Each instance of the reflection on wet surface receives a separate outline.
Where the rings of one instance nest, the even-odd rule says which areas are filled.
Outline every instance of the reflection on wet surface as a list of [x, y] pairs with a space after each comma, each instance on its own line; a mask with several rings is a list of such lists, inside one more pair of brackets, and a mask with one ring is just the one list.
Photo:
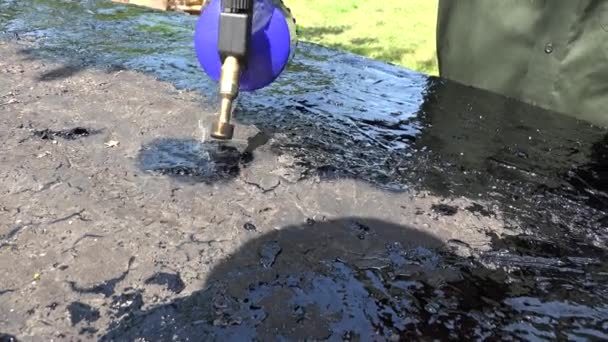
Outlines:
[[[329, 239], [344, 244], [326, 252], [312, 237], [291, 226], [284, 235], [267, 235], [243, 247], [215, 271], [234, 287], [216, 287], [143, 312], [121, 320], [108, 336], [162, 336], [201, 337], [208, 333], [223, 339], [237, 336], [266, 337], [275, 326], [288, 326], [285, 338], [307, 334], [316, 339], [364, 339], [371, 333], [386, 338], [434, 337], [438, 338], [489, 337], [497, 330], [501, 338], [591, 340], [608, 339], [608, 295], [606, 243], [608, 239], [607, 131], [499, 96], [392, 66], [309, 44], [301, 44], [292, 66], [273, 86], [253, 94], [242, 94], [236, 121], [255, 125], [265, 133], [249, 142], [253, 145], [269, 143], [273, 152], [293, 156], [309, 175], [355, 178], [391, 191], [413, 189], [427, 190], [442, 196], [461, 196], [494, 204], [490, 209], [477, 204], [466, 209], [484, 216], [501, 212], [507, 223], [524, 232], [519, 236], [494, 240], [493, 249], [473, 261], [431, 248], [393, 244], [403, 240], [379, 223], [327, 223]], [[64, 58], [72, 73], [75, 67], [126, 68], [148, 72], [181, 88], [200, 90], [211, 99], [216, 88], [198, 68], [191, 41], [196, 18], [92, 1], [30, 1], [36, 6], [24, 6], [21, 1], [1, 0], [0, 5], [0, 30], [6, 38], [21, 40], [28, 58]], [[237, 176], [239, 164], [254, 157], [252, 152], [182, 140], [161, 139], [143, 147], [139, 159], [142, 169], [187, 179], [211, 183]], [[368, 259], [351, 257], [372, 242], [376, 244]], [[453, 209], [439, 206], [435, 210], [449, 217]], [[325, 223], [310, 222], [309, 231]]]

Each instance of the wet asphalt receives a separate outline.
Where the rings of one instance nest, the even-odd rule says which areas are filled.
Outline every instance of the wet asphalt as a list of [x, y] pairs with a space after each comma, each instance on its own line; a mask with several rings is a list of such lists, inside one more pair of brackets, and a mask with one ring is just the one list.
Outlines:
[[[196, 236], [173, 238], [191, 245], [189, 251], [211, 260], [200, 288], [187, 287], [191, 281], [178, 270], [150, 269], [146, 276], [132, 277], [134, 255], [112, 265], [114, 272], [99, 282], [66, 281], [63, 290], [74, 299], [68, 304], [49, 299], [48, 312], [64, 306], [71, 328], [59, 328], [56, 339], [72, 335], [91, 340], [298, 340], [485, 340], [608, 340], [608, 274], [606, 242], [608, 238], [608, 135], [605, 129], [493, 94], [376, 61], [301, 42], [293, 63], [277, 83], [254, 94], [242, 94], [235, 118], [248, 135], [231, 145], [159, 134], [145, 141], [127, 160], [139, 174], [156, 176], [138, 185], [143, 193], [141, 204], [155, 200], [155, 179], [171, 181], [176, 192], [224, 186], [237, 193], [230, 183], [243, 179], [265, 197], [291, 181], [296, 195], [311, 184], [351, 181], [388, 196], [425, 192], [442, 199], [466, 199], [466, 205], [440, 202], [413, 210], [412, 216], [432, 217], [456, 228], [464, 215], [497, 221], [510, 235], [479, 225], [479, 234], [487, 237], [483, 252], [462, 239], [450, 239], [401, 223], [370, 217], [309, 217], [265, 231], [253, 215], [229, 222], [240, 234], [257, 234], [236, 239], [233, 248], [216, 247], [222, 237]], [[0, 2], [0, 32], [3, 40], [17, 45], [25, 60], [64, 65], [38, 75], [37, 82], [77, 80], [93, 70], [110, 74], [132, 69], [171, 84], [179, 90], [196, 92], [203, 107], [212, 109], [217, 99], [214, 86], [197, 67], [190, 40], [196, 18], [97, 2], [31, 1], [32, 7], [6, 0]], [[17, 119], [7, 119], [8, 109], [0, 108], [5, 118], [3, 132], [19, 131], [24, 145], [61, 142], [85, 147], [104, 132], [101, 128], [75, 121], [68, 125], [27, 125]], [[289, 160], [290, 174], [269, 181], [258, 175], [251, 181], [245, 176], [261, 164], [274, 168], [269, 156]], [[2, 228], [0, 246], [29, 243], [21, 237], [24, 222]], [[0, 286], [0, 307], [7, 309], [20, 301], [19, 288]], [[6, 316], [0, 330], [28, 341], [31, 332]], [[51, 226], [77, 220], [87, 224], [86, 212], [75, 212], [40, 225]], [[162, 303], [147, 303], [146, 291], [153, 287], [168, 294]], [[1, 203], [8, 214], [16, 191], [6, 190]], [[158, 247], [169, 260], [175, 252], [160, 239]], [[318, 191], [324, 197], [339, 197], [339, 191], [329, 187]], [[242, 213], [228, 209], [219, 213], [219, 222]], [[6, 257], [23, 257], [26, 252], [5, 247]], [[388, 206], [388, 197], [367, 202], [365, 206]], [[277, 199], [260, 198], [260, 202], [272, 207]], [[390, 205], [411, 207], [401, 196], [404, 202]], [[52, 179], [42, 187], [55, 188]], [[289, 217], [290, 212], [278, 212], [276, 216]]]

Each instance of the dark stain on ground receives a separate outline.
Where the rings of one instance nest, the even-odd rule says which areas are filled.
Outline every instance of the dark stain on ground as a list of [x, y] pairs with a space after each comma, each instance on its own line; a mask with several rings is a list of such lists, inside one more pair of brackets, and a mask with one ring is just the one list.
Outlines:
[[4, 294], [13, 292], [16, 290], [14, 289], [6, 289], [4, 290], [0, 290], [0, 296]]
[[[73, 243], [71, 247], [63, 251], [62, 253], [64, 253], [68, 251], [75, 250], [76, 246], [82, 241], [86, 239], [99, 239], [104, 238], [104, 236], [96, 234], [92, 234], [86, 233], [88, 234], [85, 234], [79, 238]], [[69, 219], [76, 216], [80, 218], [81, 220], [85, 221], [89, 221], [91, 220], [83, 219], [81, 215], [70, 215], [72, 216], [67, 219]]]
[[83, 321], [88, 323], [96, 321], [100, 318], [100, 311], [86, 304], [79, 302], [74, 302], [70, 304], [67, 307], [72, 325], [75, 325]]
[[248, 231], [256, 231], [257, 229], [255, 225], [249, 222], [248, 222], [244, 224], [243, 229], [247, 230]]
[[[364, 340], [482, 340], [486, 339], [513, 340], [542, 338], [557, 339], [567, 335], [572, 339], [600, 338], [606, 336], [603, 325], [608, 318], [608, 310], [601, 304], [608, 294], [608, 263], [574, 258], [564, 251], [561, 263], [553, 263], [551, 259], [535, 258], [502, 252], [485, 254], [482, 262], [452, 254], [434, 237], [415, 229], [372, 219], [346, 218], [327, 222], [286, 227], [248, 242], [214, 269], [204, 290], [197, 291], [187, 297], [136, 314], [132, 317], [118, 322], [102, 340], [147, 338], [162, 339], [268, 340], [277, 338], [287, 340], [341, 340], [344, 336]], [[258, 262], [260, 253], [267, 246], [281, 246], [281, 254], [270, 268]], [[363, 240], [352, 234], [352, 221], [368, 226], [373, 233]], [[585, 287], [576, 285], [584, 273]], [[516, 272], [507, 272], [501, 266], [515, 267]], [[485, 260], [495, 266], [491, 268], [484, 267]]]
[[71, 290], [79, 293], [94, 294], [102, 294], [106, 297], [110, 297], [115, 293], [115, 289], [118, 283], [125, 279], [129, 272], [132, 264], [136, 257], [131, 257], [128, 263], [127, 270], [117, 277], [105, 281], [101, 283], [88, 288], [79, 286], [75, 282], [71, 281], [68, 282], [70, 286]]
[[0, 333], [0, 342], [18, 342], [17, 338], [15, 336], [3, 333]]
[[491, 211], [487, 209], [483, 206], [477, 203], [473, 203], [472, 205], [465, 208], [466, 210], [470, 212], [479, 214], [485, 217], [490, 217], [494, 215]]
[[[139, 165], [142, 170], [172, 177], [181, 181], [211, 183], [228, 180], [238, 176], [242, 165], [242, 155], [236, 147], [216, 142], [210, 142], [204, 143], [194, 140], [166, 139], [159, 139], [143, 147], [139, 155]], [[246, 158], [248, 163], [254, 159], [252, 154]]]
[[85, 209], [83, 209], [78, 212], [73, 213], [57, 219], [48, 222], [48, 225], [53, 225], [61, 222], [65, 222], [70, 220], [74, 218], [77, 218], [82, 221], [90, 221], [92, 220], [86, 218], [83, 214], [85, 211]]
[[32, 226], [32, 223], [24, 223], [16, 225], [15, 225], [11, 228], [9, 232], [1, 236], [0, 237], [0, 248], [9, 245], [9, 241], [14, 237], [23, 229], [29, 226]]
[[179, 273], [174, 274], [161, 272], [155, 274], [149, 278], [145, 280], [145, 284], [150, 284], [163, 285], [169, 290], [175, 293], [180, 293], [185, 287], [185, 285], [179, 274]]
[[253, 161], [253, 152], [258, 148], [266, 144], [272, 137], [268, 133], [264, 132], [259, 132], [252, 137], [248, 138], [248, 143], [241, 155], [241, 161], [245, 166]]
[[459, 208], [445, 204], [433, 204], [431, 208], [433, 211], [441, 215], [446, 216], [453, 216], [457, 214]]
[[119, 318], [126, 314], [129, 314], [138, 310], [140, 310], [143, 305], [143, 299], [142, 295], [140, 291], [132, 291], [130, 292], [126, 292], [119, 295], [112, 296], [112, 301], [110, 305], [110, 309], [114, 311], [113, 312], [114, 317]]
[[84, 327], [80, 329], [79, 334], [84, 335], [82, 334], [92, 335], [98, 332], [98, 329], [91, 327]]
[[61, 130], [52, 130], [48, 129], [40, 130], [34, 130], [33, 132], [34, 136], [44, 140], [54, 140], [57, 138], [61, 138], [67, 140], [75, 140], [80, 138], [87, 137], [91, 135], [99, 133], [99, 131], [97, 131], [81, 127], [76, 127], [76, 128]]

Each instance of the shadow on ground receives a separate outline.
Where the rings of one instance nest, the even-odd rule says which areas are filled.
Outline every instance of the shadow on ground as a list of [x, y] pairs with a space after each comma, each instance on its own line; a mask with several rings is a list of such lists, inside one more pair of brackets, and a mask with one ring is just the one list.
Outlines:
[[[602, 325], [608, 317], [608, 309], [596, 302], [596, 296], [580, 288], [572, 289], [565, 298], [562, 293], [574, 281], [572, 268], [595, 274], [607, 266], [570, 264], [559, 267], [545, 268], [530, 264], [530, 260], [508, 260], [510, 266], [519, 267], [521, 272], [507, 273], [501, 268], [488, 268], [462, 253], [462, 243], [452, 240], [446, 246], [433, 236], [413, 228], [368, 218], [345, 218], [322, 222], [309, 221], [299, 226], [292, 226], [260, 236], [247, 243], [214, 268], [204, 289], [164, 305], [141, 311], [141, 305], [127, 312], [123, 310], [102, 340], [170, 340], [338, 340], [464, 339], [490, 337], [507, 338], [604, 336]], [[490, 264], [498, 265], [502, 262], [499, 255], [495, 255]]]
[[38, 81], [52, 81], [57, 80], [66, 79], [75, 75], [85, 69], [83, 67], [79, 67], [71, 65], [66, 65], [61, 67], [60, 67], [44, 73], [38, 77]]
[[[107, 337], [152, 336], [203, 337], [266, 336], [285, 321], [285, 335], [354, 339], [372, 332], [378, 336], [468, 336], [490, 334], [497, 329], [506, 334], [562, 339], [576, 338], [575, 333], [602, 339], [606, 327], [606, 254], [586, 249], [604, 241], [606, 216], [602, 193], [606, 132], [569, 118], [489, 93], [430, 77], [424, 86], [423, 77], [378, 63], [309, 45], [300, 47], [299, 69], [284, 74], [275, 87], [256, 95], [251, 110], [238, 120], [285, 136], [273, 143], [272, 150], [293, 157], [308, 173], [356, 178], [389, 190], [415, 186], [442, 196], [476, 198], [495, 202], [509, 222], [515, 222], [536, 239], [529, 239], [516, 255], [496, 253], [489, 268], [462, 257], [413, 242], [426, 235], [412, 229], [375, 221], [347, 219], [292, 227], [265, 235], [242, 247], [215, 270], [208, 288], [165, 305], [147, 310], [122, 306]], [[64, 57], [66, 66], [41, 75], [39, 79], [57, 80], [75, 73], [69, 65], [85, 65], [146, 71], [182, 87], [203, 88], [213, 86], [199, 70], [190, 48], [192, 21], [173, 15], [170, 20], [175, 34], [143, 32], [137, 24], [148, 17], [106, 8], [89, 15], [76, 3], [40, 1], [40, 6], [21, 6], [16, 2], [0, 2], [1, 13], [20, 12], [11, 20], [0, 18], [3, 30], [26, 33], [40, 45], [31, 57], [47, 61]], [[159, 140], [145, 146], [138, 158], [143, 170], [208, 182], [234, 178], [243, 164], [243, 154], [227, 146], [208, 158], [203, 157], [208, 150], [197, 141]], [[96, 320], [96, 309], [74, 304], [73, 310]], [[105, 294], [107, 287], [73, 289]], [[65, 131], [45, 132], [40, 138], [51, 138]], [[58, 4], [73, 6], [74, 10], [58, 11]], [[538, 255], [536, 249], [556, 251]], [[98, 15], [114, 17], [102, 22]], [[114, 285], [120, 277], [103, 283]], [[593, 211], [588, 201], [599, 204]], [[331, 34], [332, 28], [318, 34]]]
[[[38, 75], [37, 80], [43, 82], [62, 80], [72, 77], [92, 66], [75, 57], [70, 58], [63, 59], [63, 65]], [[41, 53], [38, 49], [30, 48], [22, 48], [19, 53], [23, 55], [25, 60], [34, 60], [41, 59]]]
[[[350, 333], [371, 336], [373, 331], [382, 328], [381, 336], [390, 336], [394, 330], [391, 326], [403, 324], [400, 311], [412, 306], [410, 300], [393, 298], [387, 293], [380, 275], [374, 272], [384, 272], [387, 267], [409, 267], [404, 253], [408, 251], [419, 258], [418, 265], [412, 265], [410, 270], [424, 272], [426, 263], [432, 264], [436, 262], [433, 249], [442, 246], [438, 239], [414, 229], [372, 219], [346, 218], [333, 221], [315, 222], [311, 220], [300, 226], [293, 226], [258, 237], [245, 245], [218, 265], [208, 279], [207, 288], [168, 304], [145, 311], [133, 312], [121, 320], [102, 340], [131, 340], [139, 338], [164, 339], [268, 340], [278, 336], [301, 339], [305, 338], [322, 339], [332, 336], [337, 337]], [[396, 280], [394, 291], [406, 293], [410, 284]]]

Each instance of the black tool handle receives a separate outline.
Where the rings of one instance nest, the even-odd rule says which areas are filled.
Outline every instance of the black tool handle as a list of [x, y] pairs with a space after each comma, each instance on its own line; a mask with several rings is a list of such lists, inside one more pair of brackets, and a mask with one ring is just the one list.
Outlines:
[[234, 56], [243, 63], [247, 60], [250, 37], [251, 35], [254, 0], [222, 0], [221, 4], [222, 10], [220, 14], [219, 29], [218, 50], [223, 61], [228, 56]]

